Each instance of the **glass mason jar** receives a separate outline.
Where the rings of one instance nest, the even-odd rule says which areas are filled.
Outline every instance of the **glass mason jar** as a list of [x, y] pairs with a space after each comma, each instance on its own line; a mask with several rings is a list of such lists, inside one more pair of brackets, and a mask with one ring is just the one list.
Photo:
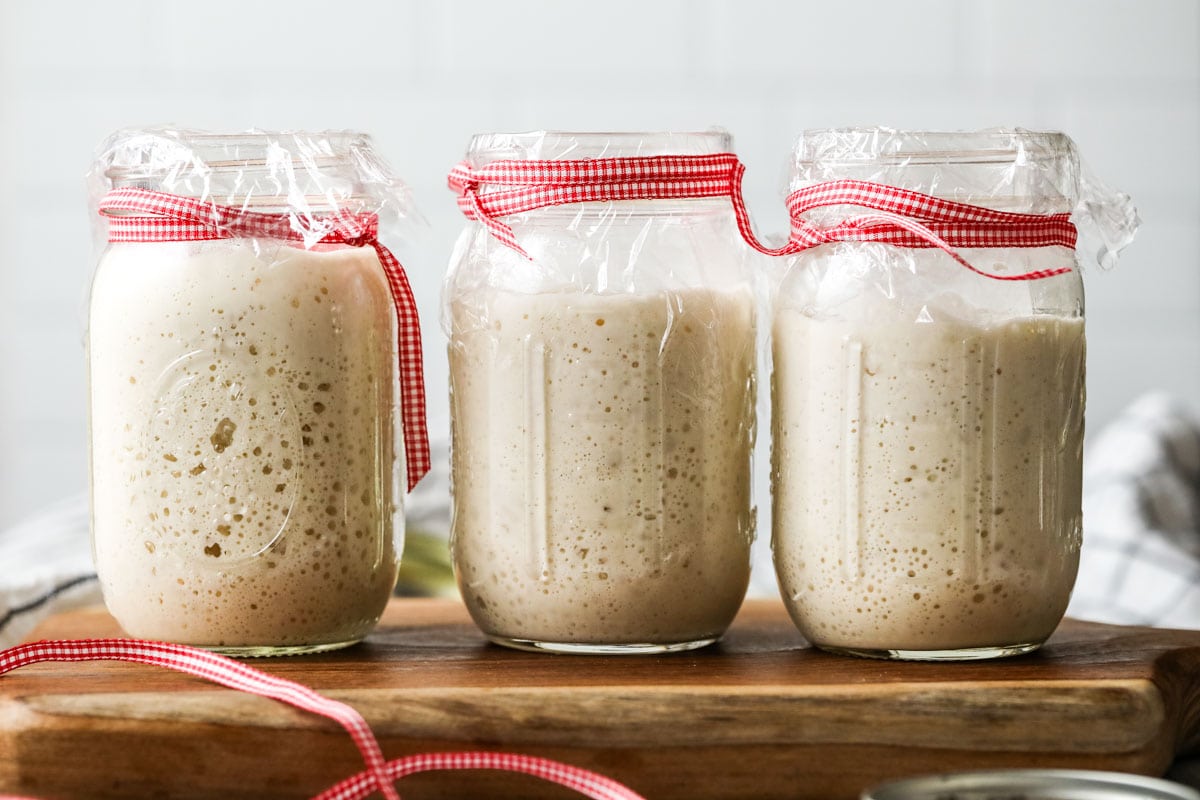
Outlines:
[[[1016, 654], [1037, 648], [1063, 617], [1075, 579], [1081, 541], [1081, 466], [1085, 399], [1083, 289], [1073, 250], [1065, 247], [967, 249], [958, 251], [974, 267], [1003, 276], [1071, 266], [1070, 272], [1036, 280], [1000, 281], [971, 272], [940, 250], [842, 241], [807, 250], [794, 259], [780, 289], [773, 320], [773, 555], [786, 606], [802, 633], [819, 648], [861, 655], [913, 659], [974, 659]], [[795, 151], [791, 189], [842, 178], [872, 181], [997, 210], [1035, 214], [1071, 212], [1077, 199], [1078, 161], [1072, 142], [1063, 134], [1030, 132], [924, 133], [881, 130], [821, 130], [803, 133]], [[854, 213], [833, 207], [808, 213], [809, 221], [826, 224]]]
[[[475, 622], [496, 643], [520, 648], [572, 652], [658, 652], [696, 648], [715, 641], [733, 620], [747, 588], [753, 524], [749, 462], [754, 435], [755, 301], [748, 265], [728, 198], [624, 201], [559, 205], [504, 218], [531, 260], [498, 242], [480, 223], [470, 223], [460, 238], [443, 291], [451, 378], [453, 513], [450, 545], [461, 593]], [[552, 133], [476, 135], [467, 158], [476, 169], [499, 160], [712, 154], [730, 151], [730, 136], [722, 133]]]
[[[108, 608], [129, 634], [247, 656], [310, 652], [342, 647], [362, 639], [377, 622], [394, 588], [403, 541], [403, 441], [401, 436], [395, 306], [375, 249], [318, 243], [320, 232], [309, 241], [286, 241], [263, 235], [196, 241], [127, 241], [106, 245], [92, 283], [88, 330], [93, 554]], [[290, 218], [292, 229], [310, 231], [325, 213], [378, 211], [381, 175], [364, 175], [367, 168], [383, 170], [366, 138], [357, 134], [278, 134], [224, 135], [154, 132], [117, 138], [102, 157], [94, 176], [103, 189], [134, 187]]]

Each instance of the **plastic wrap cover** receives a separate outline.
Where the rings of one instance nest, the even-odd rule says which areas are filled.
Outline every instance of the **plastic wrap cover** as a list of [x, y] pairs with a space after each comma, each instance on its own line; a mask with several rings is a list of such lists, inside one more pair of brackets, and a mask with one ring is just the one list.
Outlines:
[[[169, 193], [246, 210], [288, 213], [294, 230], [302, 236], [304, 247], [311, 248], [327, 229], [316, 217], [338, 211], [354, 214], [375, 213], [379, 218], [381, 240], [388, 246], [412, 237], [419, 224], [408, 187], [396, 177], [377, 152], [369, 135], [352, 131], [211, 133], [193, 130], [156, 128], [118, 131], [101, 144], [87, 178], [92, 211], [108, 189], [130, 186]], [[103, 218], [93, 213], [97, 252], [103, 249], [106, 230]]]
[[[562, 205], [504, 218], [533, 259], [529, 261], [496, 240], [479, 223], [468, 223], [456, 246], [443, 298], [461, 301], [497, 289], [526, 293], [581, 292], [591, 294], [659, 294], [670, 289], [730, 286], [748, 281], [747, 261], [728, 198], [650, 200]], [[727, 132], [695, 133], [582, 133], [548, 132], [482, 134], [473, 138], [466, 157], [476, 168], [500, 160], [565, 160], [674, 154], [699, 155], [730, 152], [733, 144]], [[443, 306], [443, 324], [450, 330], [449, 310]], [[495, 188], [484, 185], [483, 194]]]
[[1083, 161], [1073, 140], [1062, 132], [999, 129], [961, 132], [902, 131], [885, 128], [847, 128], [803, 131], [794, 147], [789, 187], [791, 191], [817, 182], [848, 178], [899, 186], [944, 198], [1003, 210], [1039, 214], [1070, 212], [1079, 232], [1078, 256], [1081, 266], [1114, 267], [1120, 251], [1131, 242], [1141, 222], [1129, 196], [1107, 186], [1094, 175]]
[[[874, 243], [847, 242], [821, 246], [791, 260], [779, 302], [813, 317], [878, 322], [887, 319], [921, 323], [955, 318], [984, 324], [1037, 313], [1082, 316], [1083, 292], [1077, 265], [1112, 267], [1120, 250], [1132, 240], [1140, 221], [1129, 197], [1107, 188], [1084, 167], [1072, 140], [1062, 133], [1007, 130], [968, 132], [909, 132], [878, 128], [814, 130], [801, 134], [793, 153], [789, 189], [837, 179], [856, 179], [901, 187], [956, 201], [1007, 211], [1037, 214], [1070, 213], [1080, 233], [1076, 251], [1061, 247], [972, 249], [959, 251], [974, 266], [997, 275], [1016, 274], [1039, 269], [1071, 268], [1070, 274], [1035, 281], [997, 281], [974, 274], [936, 249], [900, 248]], [[860, 211], [844, 207], [828, 207], [808, 212], [807, 221], [826, 226]]]

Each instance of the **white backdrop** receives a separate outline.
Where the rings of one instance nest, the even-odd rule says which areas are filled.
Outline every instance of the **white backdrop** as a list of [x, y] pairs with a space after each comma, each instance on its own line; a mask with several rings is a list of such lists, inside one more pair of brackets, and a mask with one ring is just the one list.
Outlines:
[[1139, 393], [1154, 387], [1200, 399], [1200, 4], [1190, 0], [948, 0], [813, 2], [750, 0], [467, 1], [361, 0], [352, 3], [128, 0], [0, 0], [0, 527], [86, 485], [86, 420], [82, 301], [92, 258], [82, 179], [96, 144], [116, 127], [168, 123], [213, 129], [354, 128], [370, 131], [394, 168], [411, 184], [431, 231], [408, 267], [423, 314], [432, 430], [447, 431], [445, 343], [437, 320], [439, 284], [460, 218], [443, 178], [475, 131], [551, 128], [609, 130], [728, 128], [748, 168], [747, 197], [760, 231], [783, 232], [782, 175], [793, 137], [801, 128], [856, 124], [949, 129], [1004, 125], [1063, 129], [1075, 137], [1097, 174], [1135, 197], [1146, 224], [1117, 272], [1089, 275], [1089, 425], [1094, 431]]

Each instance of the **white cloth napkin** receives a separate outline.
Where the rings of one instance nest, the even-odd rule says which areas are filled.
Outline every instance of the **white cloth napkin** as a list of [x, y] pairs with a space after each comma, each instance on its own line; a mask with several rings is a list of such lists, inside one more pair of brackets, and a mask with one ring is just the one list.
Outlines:
[[1079, 576], [1068, 614], [1078, 618], [1121, 624], [1200, 629], [1200, 421], [1189, 407], [1164, 393], [1142, 396], [1087, 443], [1084, 473], [1084, 536]]
[[57, 612], [100, 601], [100, 591], [93, 566], [89, 540], [88, 500], [85, 493], [63, 500], [15, 526], [0, 532], [0, 649], [20, 642], [43, 618]]

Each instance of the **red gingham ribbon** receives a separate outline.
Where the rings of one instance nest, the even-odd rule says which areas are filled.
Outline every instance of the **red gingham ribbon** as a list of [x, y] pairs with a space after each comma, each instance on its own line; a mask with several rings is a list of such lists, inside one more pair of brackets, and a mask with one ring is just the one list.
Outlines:
[[265, 673], [234, 660], [201, 649], [152, 641], [117, 639], [40, 641], [0, 651], [0, 675], [34, 663], [112, 660], [146, 664], [175, 670], [244, 692], [274, 699], [334, 720], [349, 732], [368, 769], [321, 792], [312, 800], [362, 800], [378, 789], [389, 800], [401, 800], [393, 782], [407, 775], [434, 770], [494, 769], [528, 774], [569, 788], [594, 800], [645, 800], [638, 794], [609, 778], [560, 762], [517, 754], [488, 752], [459, 752], [420, 754], [386, 762], [374, 733], [354, 707], [328, 698], [300, 684]]
[[[109, 219], [109, 242], [199, 241], [243, 237], [265, 237], [293, 242], [304, 242], [298, 221], [291, 215], [248, 211], [176, 195], [135, 188], [112, 189], [100, 202], [99, 211]], [[409, 491], [429, 471], [431, 459], [426, 422], [421, 338], [417, 307], [405, 271], [393, 254], [378, 239], [378, 217], [374, 214], [354, 214], [340, 210], [305, 219], [304, 224], [313, 233], [307, 240], [375, 249], [389, 284], [397, 314], [403, 426]]]
[[[540, 160], [497, 161], [477, 169], [463, 161], [452, 169], [448, 177], [449, 186], [459, 193], [459, 207], [468, 218], [481, 222], [500, 241], [527, 258], [528, 254], [519, 246], [510, 227], [497, 218], [555, 205], [584, 202], [733, 196], [731, 178], [740, 163], [732, 153], [697, 156], [662, 156], [550, 161]], [[498, 188], [480, 192], [484, 185]]]
[[307, 687], [265, 673], [229, 658], [196, 648], [159, 642], [118, 639], [97, 639], [93, 640], [54, 640], [16, 646], [0, 653], [0, 675], [27, 665], [46, 661], [67, 662], [102, 660], [118, 660], [164, 667], [205, 679], [227, 687], [274, 699], [335, 720], [345, 728], [364, 757], [371, 782], [390, 800], [400, 800], [387, 774], [382, 752], [370, 728], [358, 712], [348, 705], [323, 697]]
[[[454, 167], [448, 177], [449, 186], [459, 194], [459, 207], [468, 218], [481, 222], [500, 242], [529, 258], [502, 217], [560, 204], [621, 200], [730, 197], [741, 236], [757, 251], [774, 256], [791, 255], [822, 244], [841, 241], [875, 242], [909, 248], [937, 247], [975, 273], [999, 280], [1032, 280], [1070, 272], [1068, 267], [1005, 276], [977, 269], [958, 254], [954, 248], [1075, 246], [1076, 233], [1069, 214], [1036, 215], [997, 211], [881, 184], [848, 180], [826, 182], [795, 191], [786, 199], [792, 225], [788, 243], [779, 248], [768, 248], [756, 238], [741, 191], [745, 167], [733, 153], [696, 156], [665, 156], [578, 160], [501, 160], [476, 169], [464, 161]], [[826, 206], [850, 206], [872, 209], [875, 213], [850, 216], [831, 227], [821, 228], [803, 218], [806, 211]]]
[[[791, 238], [785, 246], [774, 251], [751, 244], [764, 253], [784, 255], [794, 253], [822, 244], [839, 241], [877, 242], [907, 248], [938, 247], [963, 266], [981, 275], [998, 280], [1033, 280], [1071, 272], [1071, 267], [1040, 270], [1014, 275], [1000, 275], [978, 269], [959, 255], [954, 248], [1035, 248], [1051, 246], [1075, 248], [1076, 230], [1068, 213], [1041, 215], [998, 211], [978, 206], [956, 202], [901, 188], [855, 180], [837, 180], [802, 188], [790, 194], [787, 203], [792, 225]], [[850, 216], [830, 228], [820, 228], [804, 219], [803, 214], [812, 209], [830, 206], [851, 206], [873, 209], [878, 213]]]
[[[642, 800], [638, 794], [612, 779], [574, 766], [547, 759], [517, 754], [490, 752], [444, 752], [415, 755], [395, 760], [386, 765], [389, 777], [394, 780], [425, 771], [490, 769], [528, 774], [566, 787], [595, 800]], [[363, 800], [373, 791], [372, 776], [367, 772], [363, 772], [338, 784], [313, 798], [313, 800]]]

